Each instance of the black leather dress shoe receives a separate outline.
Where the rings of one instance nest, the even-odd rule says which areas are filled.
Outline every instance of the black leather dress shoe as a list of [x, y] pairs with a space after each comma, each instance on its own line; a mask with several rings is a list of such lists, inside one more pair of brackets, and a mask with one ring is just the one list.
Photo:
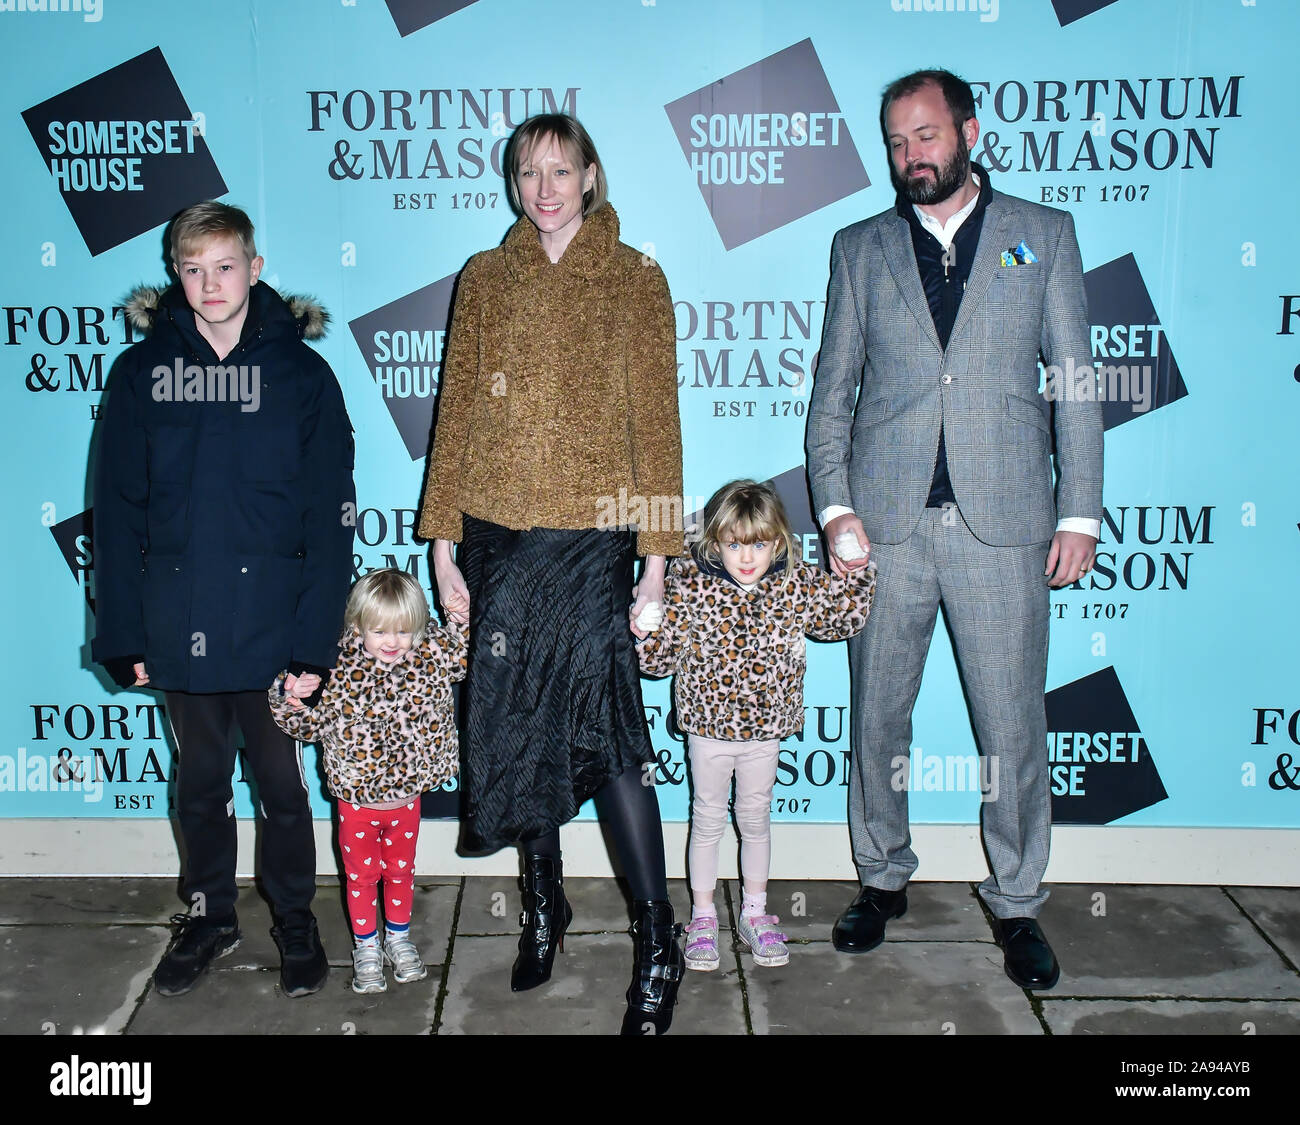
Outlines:
[[838, 951], [848, 953], [863, 953], [874, 949], [883, 941], [886, 925], [890, 919], [900, 917], [907, 911], [906, 889], [890, 890], [867, 886], [861, 889], [853, 901], [835, 923], [832, 932], [832, 945]]
[[1023, 988], [1041, 990], [1054, 988], [1059, 978], [1059, 966], [1052, 950], [1035, 919], [1029, 918], [995, 919], [995, 936], [1004, 953], [1005, 972], [1012, 981]]

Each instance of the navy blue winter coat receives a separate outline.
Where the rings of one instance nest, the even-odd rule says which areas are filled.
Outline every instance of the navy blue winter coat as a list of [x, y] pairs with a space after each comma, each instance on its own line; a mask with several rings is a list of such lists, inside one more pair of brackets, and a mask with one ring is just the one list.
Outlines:
[[[112, 377], [101, 424], [93, 500], [96, 627], [92, 657], [109, 668], [126, 657], [142, 658], [154, 689], [202, 693], [265, 690], [281, 669], [298, 665], [326, 669], [333, 664], [350, 582], [355, 514], [352, 430], [338, 383], [326, 361], [301, 339], [307, 326], [323, 336], [324, 314], [313, 306], [300, 318], [273, 289], [261, 282], [253, 288], [240, 343], [221, 362], [200, 334], [180, 288], [137, 290], [127, 308], [136, 326], [152, 326], [152, 334], [123, 354]], [[206, 379], [201, 390], [186, 366], [242, 368], [243, 381]], [[223, 385], [232, 401], [216, 401]]]

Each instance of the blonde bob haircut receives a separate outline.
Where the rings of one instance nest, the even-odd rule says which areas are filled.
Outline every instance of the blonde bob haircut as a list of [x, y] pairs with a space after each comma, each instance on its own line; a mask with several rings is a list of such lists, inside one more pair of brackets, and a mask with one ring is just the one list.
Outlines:
[[703, 527], [697, 549], [700, 555], [713, 566], [721, 566], [723, 546], [731, 542], [746, 544], [762, 541], [773, 543], [772, 562], [786, 561], [788, 580], [794, 565], [800, 561], [800, 551], [783, 504], [773, 488], [768, 483], [759, 483], [749, 479], [739, 479], [726, 484], [715, 493], [705, 506]]
[[517, 180], [521, 166], [539, 147], [544, 149], [552, 139], [559, 145], [568, 159], [582, 172], [590, 165], [596, 166], [592, 186], [583, 196], [583, 219], [608, 202], [608, 185], [605, 170], [590, 136], [582, 124], [570, 115], [555, 113], [535, 115], [527, 119], [518, 127], [508, 143], [505, 155], [505, 168], [510, 199], [516, 212], [523, 213]]
[[171, 225], [170, 240], [172, 263], [178, 268], [184, 256], [212, 237], [230, 234], [236, 237], [250, 262], [257, 257], [252, 222], [243, 210], [220, 202], [208, 201], [189, 207], [176, 216]]
[[354, 633], [363, 635], [369, 629], [391, 629], [401, 632], [411, 632], [414, 644], [423, 641], [430, 618], [427, 599], [417, 580], [410, 574], [390, 568], [373, 570], [355, 584], [348, 598], [344, 618], [344, 640]]

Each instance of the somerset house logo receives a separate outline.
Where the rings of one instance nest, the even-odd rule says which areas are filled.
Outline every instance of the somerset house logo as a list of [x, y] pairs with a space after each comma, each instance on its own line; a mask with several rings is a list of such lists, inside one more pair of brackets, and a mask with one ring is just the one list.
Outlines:
[[811, 40], [806, 39], [664, 106], [689, 166], [727, 251], [732, 249], [869, 186], [869, 179]]
[[1046, 704], [1052, 820], [1054, 824], [1107, 824], [1164, 800], [1168, 797], [1149, 746], [1142, 733], [1114, 668], [1108, 667], [1046, 693]]
[[222, 196], [228, 191], [203, 138], [201, 123], [195, 120], [160, 49], [155, 47], [22, 112], [25, 122], [91, 254], [95, 256], [169, 220], [175, 213], [196, 201]]
[[434, 402], [438, 390], [439, 374], [455, 282], [458, 274], [449, 275], [351, 321], [349, 326], [412, 460], [422, 459], [428, 453]]
[[405, 37], [433, 23], [472, 5], [477, 0], [386, 0], [387, 7], [400, 35]]
[[1093, 358], [1098, 374], [1098, 395], [1102, 399], [1104, 427], [1110, 429], [1181, 399], [1188, 393], [1178, 365], [1134, 256], [1129, 253], [1085, 273]]

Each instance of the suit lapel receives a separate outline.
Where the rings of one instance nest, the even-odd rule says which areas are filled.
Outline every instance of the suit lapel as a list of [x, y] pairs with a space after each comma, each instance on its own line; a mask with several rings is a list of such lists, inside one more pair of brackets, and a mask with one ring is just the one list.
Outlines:
[[995, 194], [987, 205], [975, 256], [950, 337], [950, 342], [960, 334], [987, 290], [1000, 264], [1001, 251], [1015, 242], [1007, 239], [1012, 216], [1000, 196]]
[[936, 350], [942, 351], [926, 296], [921, 281], [909, 224], [901, 217], [893, 215], [880, 232], [882, 247], [887, 264], [907, 304]]

